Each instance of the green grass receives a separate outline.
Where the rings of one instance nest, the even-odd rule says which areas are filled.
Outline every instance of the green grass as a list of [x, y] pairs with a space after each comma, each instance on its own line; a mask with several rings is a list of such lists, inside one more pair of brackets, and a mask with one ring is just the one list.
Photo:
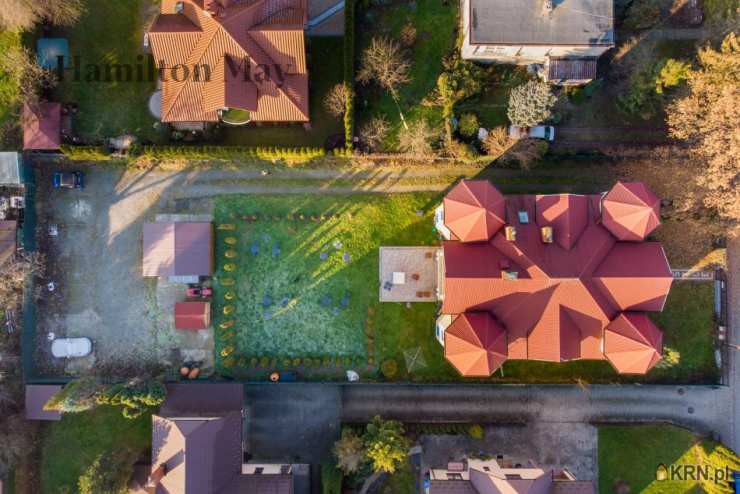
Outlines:
[[[421, 245], [434, 243], [430, 212], [430, 194], [398, 194], [394, 195], [320, 196], [233, 196], [219, 199], [216, 206], [217, 223], [236, 223], [237, 232], [219, 231], [217, 237], [218, 280], [232, 275], [236, 281], [234, 291], [236, 295], [233, 336], [227, 336], [231, 331], [219, 330], [219, 351], [228, 344], [236, 349], [234, 356], [303, 357], [372, 357], [364, 332], [369, 312], [375, 313], [376, 322], [391, 331], [409, 325], [409, 317], [424, 316], [424, 321], [414, 323], [415, 327], [431, 328], [434, 304], [416, 304], [410, 309], [398, 310], [396, 305], [380, 304], [378, 298], [378, 247], [382, 245]], [[233, 235], [238, 238], [238, 257], [232, 261], [239, 267], [232, 273], [224, 273], [226, 244], [224, 238]], [[224, 298], [219, 297], [215, 306], [216, 324], [232, 318], [223, 315]], [[258, 221], [244, 221], [241, 216], [258, 214]], [[265, 294], [273, 300], [268, 308], [262, 307]], [[272, 247], [279, 244], [280, 255], [273, 258]], [[250, 252], [253, 244], [260, 248], [256, 256]], [[345, 309], [341, 302], [346, 295], [350, 304]], [[423, 217], [417, 217], [416, 210], [428, 211]], [[323, 215], [332, 215], [324, 220], [311, 220]], [[349, 264], [344, 261], [344, 253], [350, 254]], [[294, 214], [303, 215], [304, 219], [292, 219]], [[222, 287], [218, 292], [224, 294], [230, 287]], [[342, 242], [339, 249], [334, 248], [334, 242]], [[283, 298], [288, 300], [287, 306], [282, 306]]]
[[406, 461], [398, 470], [389, 476], [380, 491], [396, 494], [413, 494], [419, 492], [416, 488], [416, 480], [410, 462]]
[[144, 29], [141, 10], [153, 0], [130, 0], [123, 2], [111, 2], [107, 0], [85, 0], [86, 12], [77, 24], [61, 34], [69, 39], [71, 56], [79, 56], [83, 67], [83, 80], [75, 81], [72, 69], [66, 71], [64, 80], [58, 88], [58, 98], [65, 102], [76, 102], [79, 106], [79, 114], [74, 117], [74, 128], [78, 134], [91, 139], [110, 137], [131, 133], [142, 139], [160, 140], [162, 135], [153, 127], [156, 121], [149, 113], [147, 106], [148, 99], [155, 90], [155, 79], [138, 82], [113, 81], [109, 82], [86, 82], [84, 65], [89, 64], [103, 66], [107, 64], [129, 64], [135, 67], [143, 65], [145, 76], [147, 61], [151, 58], [142, 51]]
[[[436, 85], [437, 79], [442, 70], [442, 58], [454, 49], [458, 10], [458, 4], [454, 2], [446, 3], [434, 0], [419, 0], [412, 5], [403, 3], [380, 7], [374, 7], [358, 13], [358, 24], [363, 28], [357, 32], [361, 35], [357, 57], [361, 58], [362, 49], [369, 45], [374, 36], [388, 36], [396, 40], [405, 22], [412, 22], [417, 30], [417, 39], [409, 54], [409, 58], [412, 63], [410, 75], [412, 79], [410, 83], [401, 87], [399, 93], [401, 107], [407, 120], [425, 118], [436, 124], [441, 123], [441, 109], [437, 107], [426, 107], [421, 105], [421, 101]], [[363, 89], [358, 83], [359, 92], [357, 102], [358, 120], [360, 125], [375, 115], [384, 114], [392, 125], [394, 135], [400, 127], [401, 122], [397, 107], [391, 96], [372, 83]]]
[[[18, 84], [16, 80], [0, 70], [0, 128], [9, 123], [19, 111], [20, 102], [19, 97], [20, 97]], [[20, 32], [0, 30], [0, 53], [7, 53], [8, 51], [16, 49], [22, 45], [22, 35]], [[11, 143], [0, 142], [0, 148], [4, 148]]]
[[243, 127], [224, 127], [220, 132], [220, 143], [226, 145], [253, 146], [311, 146], [322, 147], [331, 134], [343, 133], [343, 125], [341, 119], [332, 116], [325, 111], [323, 104], [324, 97], [334, 85], [341, 82], [343, 77], [342, 59], [343, 41], [342, 37], [320, 37], [318, 38], [306, 38], [307, 59], [309, 75], [309, 106], [311, 130], [306, 131], [301, 124], [287, 125], [279, 125], [265, 124], [259, 127], [250, 125]]
[[[599, 493], [615, 492], [615, 483], [622, 482], [628, 484], [633, 494], [664, 493], [674, 494], [705, 491], [698, 480], [671, 478], [660, 481], [656, 480], [656, 472], [658, 465], [662, 464], [669, 468], [673, 465], [697, 466], [701, 465], [710, 466], [713, 472], [715, 468], [723, 469], [724, 467], [739, 468], [740, 460], [731, 452], [717, 443], [699, 438], [688, 430], [668, 425], [646, 425], [642, 426], [599, 426], [598, 438]], [[719, 492], [718, 486], [711, 481], [706, 481]], [[724, 489], [728, 488], [725, 482]]]
[[122, 417], [120, 408], [108, 407], [101, 407], [92, 411], [78, 414], [65, 414], [61, 421], [50, 423], [45, 426], [42, 441], [41, 476], [41, 493], [54, 494], [77, 492], [77, 479], [99, 454], [116, 449], [128, 448], [133, 452], [141, 454], [150, 447], [151, 437], [151, 415], [147, 414], [135, 420], [128, 420]]
[[456, 115], [465, 112], [472, 112], [476, 114], [482, 127], [489, 128], [508, 125], [507, 110], [509, 95], [512, 88], [524, 83], [527, 79], [526, 72], [523, 68], [509, 65], [498, 65], [488, 68], [488, 79], [484, 84], [482, 94], [469, 98], [456, 106]]

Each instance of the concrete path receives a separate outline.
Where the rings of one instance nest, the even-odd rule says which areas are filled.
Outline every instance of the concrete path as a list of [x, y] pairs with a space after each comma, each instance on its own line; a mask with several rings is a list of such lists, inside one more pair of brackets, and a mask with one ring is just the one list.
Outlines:
[[348, 421], [364, 421], [376, 415], [408, 421], [421, 422], [461, 421], [466, 422], [560, 422], [564, 423], [583, 422], [650, 422], [663, 421], [685, 426], [707, 434], [715, 432], [724, 440], [729, 441], [733, 419], [728, 389], [685, 386], [596, 385], [583, 388], [572, 386], [425, 385], [358, 385], [344, 387], [342, 398], [342, 419]]
[[[740, 226], [728, 235], [727, 253], [728, 293], [728, 341], [729, 345], [726, 354], [728, 370], [727, 378], [731, 391], [732, 417], [737, 417], [740, 412], [740, 394], [737, 389], [740, 384], [740, 287]], [[727, 443], [736, 451], [740, 451], [740, 428], [733, 419], [731, 439]]]

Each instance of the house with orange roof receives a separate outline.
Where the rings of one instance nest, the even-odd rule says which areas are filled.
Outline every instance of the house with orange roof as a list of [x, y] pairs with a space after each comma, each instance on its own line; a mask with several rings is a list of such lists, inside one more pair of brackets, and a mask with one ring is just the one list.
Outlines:
[[147, 39], [160, 75], [162, 87], [160, 119], [164, 122], [217, 122], [227, 110], [247, 112], [251, 122], [309, 122], [308, 81], [304, 29], [307, 18], [306, 0], [162, 0], [160, 13], [147, 33]]
[[445, 356], [463, 376], [489, 376], [509, 358], [558, 362], [583, 359], [608, 360], [619, 373], [645, 374], [661, 359], [662, 333], [644, 313], [663, 309], [672, 281], [672, 275], [662, 245], [645, 239], [660, 223], [660, 200], [642, 183], [618, 183], [606, 194], [581, 195], [573, 194], [503, 196], [489, 181], [462, 181], [448, 193], [436, 217], [445, 238], [440, 254], [443, 285], [437, 288], [442, 310], [437, 325], [437, 337], [445, 349]]
[[[618, 183], [605, 194], [502, 195], [489, 181], [463, 180], [448, 193], [435, 213], [435, 227], [444, 240], [436, 255], [438, 273], [435, 294], [442, 307], [436, 324], [436, 337], [443, 346], [446, 359], [465, 377], [488, 377], [508, 360], [535, 360], [553, 362], [580, 360], [608, 360], [618, 373], [645, 374], [660, 361], [662, 350], [662, 333], [645, 313], [662, 311], [674, 278], [661, 244], [646, 238], [660, 223], [660, 200], [642, 183]], [[405, 291], [413, 294], [413, 288], [404, 286]], [[396, 288], [392, 283], [387, 286], [391, 292]]]

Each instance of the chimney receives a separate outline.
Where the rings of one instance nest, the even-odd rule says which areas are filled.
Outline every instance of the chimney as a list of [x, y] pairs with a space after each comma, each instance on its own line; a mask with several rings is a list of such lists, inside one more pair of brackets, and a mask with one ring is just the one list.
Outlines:
[[160, 464], [149, 476], [146, 483], [145, 488], [148, 489], [155, 489], [160, 484], [161, 480], [165, 477], [167, 473], [167, 469], [165, 464]]
[[505, 236], [506, 240], [512, 242], [516, 241], [516, 228], [513, 226], [509, 225], [505, 227]]
[[545, 227], [541, 227], [541, 238], [543, 243], [549, 244], [553, 243], [553, 228], [550, 226], [543, 226]]

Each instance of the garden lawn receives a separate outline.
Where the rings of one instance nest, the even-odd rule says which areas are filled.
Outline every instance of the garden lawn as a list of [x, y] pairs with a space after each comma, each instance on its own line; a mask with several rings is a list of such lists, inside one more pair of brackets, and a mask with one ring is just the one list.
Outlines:
[[79, 477], [90, 465], [100, 453], [127, 448], [140, 455], [150, 447], [151, 437], [151, 414], [148, 413], [135, 420], [124, 419], [119, 408], [103, 406], [91, 411], [77, 414], [64, 414], [61, 421], [45, 424], [42, 441], [41, 476], [41, 492], [51, 494], [77, 492], [77, 482]]
[[307, 60], [309, 75], [309, 104], [311, 129], [307, 131], [301, 124], [285, 125], [265, 124], [259, 127], [251, 125], [231, 127], [227, 125], [222, 126], [220, 138], [221, 144], [240, 146], [300, 146], [323, 147], [327, 138], [333, 134], [344, 134], [342, 119], [333, 116], [326, 112], [323, 103], [325, 96], [334, 85], [342, 82], [343, 76], [342, 54], [343, 50], [343, 37], [306, 37]]
[[[79, 106], [79, 114], [74, 117], [74, 129], [80, 135], [89, 139], [112, 137], [130, 133], [144, 140], [157, 140], [162, 137], [155, 127], [156, 120], [149, 114], [147, 106], [148, 99], [155, 90], [157, 81], [147, 76], [147, 67], [151, 57], [143, 52], [144, 31], [148, 26], [143, 25], [144, 12], [153, 5], [153, 0], [130, 0], [119, 2], [112, 2], [108, 0], [85, 0], [86, 12], [77, 24], [60, 34], [69, 40], [71, 57], [79, 56], [83, 69], [81, 81], [74, 81], [74, 73], [71, 68], [66, 71], [64, 80], [57, 89], [59, 100], [66, 102], [76, 102]], [[86, 82], [85, 75], [88, 64], [103, 67], [107, 64], [121, 64], [133, 66], [134, 81]], [[143, 66], [144, 80], [136, 81], [137, 66]]]
[[[730, 451], [713, 441], [703, 440], [687, 430], [669, 425], [646, 425], [642, 426], [601, 426], [598, 431], [598, 451], [599, 493], [618, 492], [619, 485], [628, 485], [631, 490], [623, 490], [634, 494], [645, 493], [666, 493], [675, 494], [706, 491], [697, 480], [668, 478], [662, 481], [656, 481], [656, 472], [658, 465], [663, 464], [670, 470], [670, 465], [709, 466], [713, 475], [715, 468], [722, 470], [726, 467], [730, 467], [734, 470], [740, 469], [740, 460]], [[722, 492], [731, 492], [731, 488], [725, 483]], [[710, 485], [718, 492], [720, 486]], [[709, 479], [708, 484], [714, 483]]]
[[[358, 9], [357, 32], [360, 37], [357, 54], [357, 67], [359, 68], [362, 50], [369, 45], [374, 36], [387, 36], [397, 40], [404, 24], [411, 21], [417, 30], [417, 39], [409, 53], [409, 59], [412, 63], [410, 72], [411, 82], [401, 87], [399, 93], [400, 105], [408, 122], [422, 117], [435, 124], [441, 124], [441, 109], [437, 107], [426, 107], [421, 105], [422, 99], [435, 88], [437, 79], [442, 70], [442, 59], [454, 49], [459, 6], [457, 2], [441, 2], [437, 0], [421, 0], [411, 3], [397, 3], [387, 6], [374, 6], [368, 9]], [[374, 116], [382, 114], [386, 116], [393, 128], [390, 145], [395, 142], [395, 136], [401, 125], [398, 109], [391, 96], [372, 83], [364, 88], [357, 82], [358, 94], [356, 104], [359, 125]]]
[[[396, 304], [379, 304], [378, 247], [382, 245], [428, 245], [437, 242], [432, 227], [431, 208], [436, 202], [431, 194], [397, 194], [393, 195], [337, 195], [235, 196], [219, 198], [216, 205], [217, 224], [234, 224], [237, 230], [217, 230], [217, 295], [214, 307], [216, 325], [231, 321], [235, 322], [232, 328], [218, 328], [217, 349], [220, 368], [243, 367], [252, 357], [287, 358], [349, 358], [364, 365], [376, 350], [364, 333], [392, 332], [412, 326], [431, 335], [435, 309], [434, 304], [415, 304], [409, 309]], [[224, 315], [224, 304], [234, 306], [233, 315]], [[233, 250], [238, 256], [233, 259], [226, 259], [226, 250]], [[238, 239], [233, 247], [227, 244], [226, 237]], [[227, 290], [235, 295], [233, 302], [225, 299]], [[229, 262], [236, 266], [233, 272], [224, 271]], [[234, 280], [234, 286], [229, 286], [228, 277]]]

